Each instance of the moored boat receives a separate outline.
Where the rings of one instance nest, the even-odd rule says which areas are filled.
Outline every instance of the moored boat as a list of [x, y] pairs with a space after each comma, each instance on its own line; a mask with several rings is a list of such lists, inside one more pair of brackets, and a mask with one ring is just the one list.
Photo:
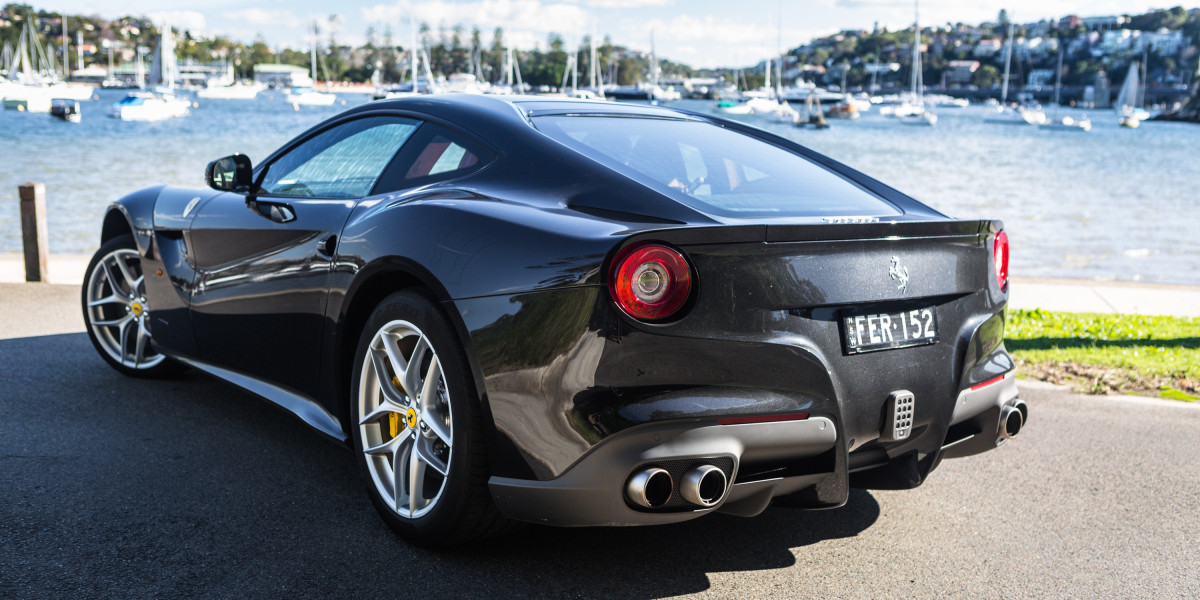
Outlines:
[[182, 116], [188, 114], [191, 104], [188, 100], [169, 95], [145, 91], [137, 91], [129, 94], [124, 98], [111, 106], [111, 113], [113, 117], [128, 121], [153, 121]]

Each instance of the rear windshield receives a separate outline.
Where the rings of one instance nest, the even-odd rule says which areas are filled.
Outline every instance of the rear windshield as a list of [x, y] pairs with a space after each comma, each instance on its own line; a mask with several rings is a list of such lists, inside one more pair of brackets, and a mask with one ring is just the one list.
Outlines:
[[816, 216], [887, 216], [901, 214], [896, 207], [836, 174], [795, 153], [757, 139], [704, 122], [663, 119], [595, 116], [541, 116], [534, 119], [539, 130], [560, 142], [693, 208], [710, 214], [738, 218]]

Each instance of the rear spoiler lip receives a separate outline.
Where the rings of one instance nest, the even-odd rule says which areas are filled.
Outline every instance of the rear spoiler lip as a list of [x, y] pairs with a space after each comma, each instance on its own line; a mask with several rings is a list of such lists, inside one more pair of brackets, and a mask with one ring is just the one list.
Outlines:
[[861, 223], [829, 223], [707, 226], [649, 230], [636, 233], [622, 245], [647, 240], [658, 240], [681, 246], [695, 246], [716, 244], [850, 241], [974, 236], [992, 234], [1004, 229], [1001, 220], [973, 220], [945, 219], [943, 220], [913, 221], [895, 220]]
[[938, 220], [934, 221], [896, 221], [861, 223], [807, 225], [766, 225], [764, 242], [787, 242], [851, 240], [901, 238], [958, 237], [994, 233], [1003, 229], [1003, 222], [996, 220]]

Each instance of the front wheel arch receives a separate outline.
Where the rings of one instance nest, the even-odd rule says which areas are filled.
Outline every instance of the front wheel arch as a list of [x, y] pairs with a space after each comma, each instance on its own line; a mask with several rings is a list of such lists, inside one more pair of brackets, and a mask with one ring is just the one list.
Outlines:
[[133, 236], [134, 231], [127, 217], [120, 209], [113, 207], [108, 210], [104, 218], [101, 233], [101, 238], [100, 243], [103, 244], [111, 240], [124, 235]]

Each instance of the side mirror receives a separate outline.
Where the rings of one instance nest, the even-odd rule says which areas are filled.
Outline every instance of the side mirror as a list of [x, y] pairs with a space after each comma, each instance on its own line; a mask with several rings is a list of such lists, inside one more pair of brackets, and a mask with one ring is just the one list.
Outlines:
[[209, 162], [205, 172], [205, 180], [208, 186], [219, 191], [236, 192], [249, 192], [252, 184], [252, 164], [250, 158], [241, 154], [235, 154]]

